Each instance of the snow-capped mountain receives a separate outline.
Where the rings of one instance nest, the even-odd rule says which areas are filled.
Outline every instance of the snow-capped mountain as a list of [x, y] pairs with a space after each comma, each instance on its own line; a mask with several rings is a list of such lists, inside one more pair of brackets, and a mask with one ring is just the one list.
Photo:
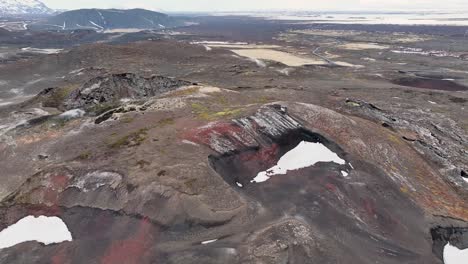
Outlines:
[[48, 7], [40, 1], [36, 0], [0, 0], [0, 16], [7, 15], [37, 15], [50, 14], [54, 11]]

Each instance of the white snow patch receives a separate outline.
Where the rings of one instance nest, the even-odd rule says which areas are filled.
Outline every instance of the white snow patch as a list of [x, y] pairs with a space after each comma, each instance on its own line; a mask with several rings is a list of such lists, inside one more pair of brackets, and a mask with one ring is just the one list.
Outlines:
[[103, 29], [105, 28], [101, 26], [90, 20], [89, 21], [90, 23], [95, 26], [102, 30]]
[[94, 90], [99, 88], [101, 84], [101, 81], [100, 81], [96, 83], [95, 83], [89, 87], [88, 87], [81, 92], [81, 93], [86, 95], [93, 91]]
[[235, 42], [217, 41], [199, 41], [195, 42], [191, 42], [191, 44], [199, 44], [216, 45], [228, 44], [233, 45], [248, 45], [248, 43], [244, 42]]
[[22, 95], [24, 93], [24, 89], [20, 88], [13, 88], [8, 91], [11, 93], [17, 95]]
[[120, 184], [122, 180], [122, 176], [119, 174], [114, 172], [100, 171], [94, 171], [87, 174], [81, 177], [75, 179], [71, 187], [75, 187], [79, 189], [84, 192], [87, 192], [96, 190], [103, 186], [107, 185], [114, 189]]
[[433, 50], [427, 51], [420, 48], [414, 48], [400, 47], [400, 50], [391, 50], [391, 52], [398, 54], [413, 54], [425, 56], [442, 57], [455, 57], [459, 58], [457, 54], [441, 50]]
[[59, 53], [64, 50], [62, 49], [43, 49], [28, 47], [24, 48], [23, 48], [20, 50], [27, 52], [35, 53], [46, 54], [55, 54]]
[[49, 115], [49, 112], [46, 111], [42, 109], [38, 108], [34, 108], [32, 112], [35, 115], [40, 116], [44, 116]]
[[250, 59], [258, 65], [256, 66], [262, 67], [262, 68], [266, 67], [265, 61], [264, 63], [262, 60], [261, 60], [254, 58]]
[[264, 182], [271, 178], [273, 175], [284, 174], [292, 170], [296, 170], [307, 167], [312, 166], [319, 162], [334, 162], [343, 165], [347, 162], [342, 159], [335, 153], [322, 144], [321, 143], [317, 143], [302, 141], [299, 145], [281, 157], [277, 164], [273, 167], [265, 171], [259, 172], [255, 178], [251, 182], [259, 183], [260, 182]]
[[76, 74], [80, 73], [84, 70], [86, 69], [84, 68], [80, 68], [69, 72], [69, 74]]
[[42, 24], [44, 25], [56, 27], [63, 29], [63, 25], [49, 24]]
[[[34, 85], [44, 80], [44, 78], [38, 78], [40, 79], [35, 79], [27, 82], [25, 85], [25, 86], [29, 86]], [[40, 76], [39, 74], [38, 76]]]
[[345, 171], [341, 171], [341, 173], [343, 177], [347, 177], [349, 174], [349, 173]]
[[97, 11], [101, 19], [105, 26], [107, 23], [104, 17], [101, 12]]
[[213, 49], [209, 46], [205, 45], [204, 46], [206, 50], [206, 51], [210, 51]]
[[14, 103], [12, 102], [0, 102], [0, 106], [4, 106], [9, 105]]
[[123, 98], [119, 100], [121, 101], [120, 102], [124, 103], [128, 103], [134, 100], [131, 98]]
[[36, 241], [45, 244], [45, 245], [67, 241], [72, 241], [72, 236], [63, 220], [57, 217], [50, 217], [42, 216], [36, 217], [32, 216], [28, 216], [23, 218], [16, 223], [6, 228], [0, 232], [0, 248], [7, 248], [28, 241]]
[[69, 119], [79, 118], [84, 116], [85, 112], [84, 110], [78, 109], [74, 109], [67, 111], [59, 115], [60, 118]]
[[[466, 11], [461, 11], [459, 10], [447, 12], [435, 11], [413, 12], [398, 12], [386, 14], [387, 13], [373, 13], [339, 12], [328, 12], [320, 14], [311, 14], [307, 12], [289, 11], [281, 12], [263, 12], [262, 14], [254, 12], [246, 13], [247, 12], [235, 13], [250, 16], [259, 17], [263, 17], [274, 20], [295, 20], [304, 24], [306, 23], [302, 21], [308, 21], [307, 24], [321, 24], [325, 23], [342, 24], [372, 24], [377, 25], [381, 24], [402, 25], [468, 25], [468, 21], [466, 18]], [[379, 3], [383, 1], [360, 1], [362, 2], [369, 2]], [[425, 1], [415, 2], [421, 3], [428, 3]]]
[[183, 140], [182, 143], [189, 144], [194, 146], [198, 146], [200, 145], [196, 143], [188, 140]]
[[368, 57], [363, 57], [365, 58], [361, 58], [362, 60], [374, 62], [376, 61], [376, 59]]
[[206, 245], [204, 244], [209, 244], [217, 241], [219, 239], [212, 239], [214, 240], [209, 240], [201, 242], [201, 244]]
[[431, 104], [435, 104], [433, 105], [438, 104], [436, 102], [432, 101], [427, 101]]
[[238, 252], [237, 251], [235, 248], [226, 248], [224, 249], [227, 254], [234, 255]]
[[239, 182], [236, 182], [236, 185], [241, 188], [244, 186]]
[[447, 264], [466, 264], [468, 260], [468, 248], [463, 250], [451, 245], [449, 242], [444, 248], [443, 257], [444, 263]]
[[141, 17], [144, 19], [149, 22], [153, 25], [155, 24], [154, 21], [149, 19], [145, 17]]
[[289, 74], [295, 69], [291, 68], [283, 68], [285, 69], [278, 70], [278, 72], [287, 76], [291, 75]]

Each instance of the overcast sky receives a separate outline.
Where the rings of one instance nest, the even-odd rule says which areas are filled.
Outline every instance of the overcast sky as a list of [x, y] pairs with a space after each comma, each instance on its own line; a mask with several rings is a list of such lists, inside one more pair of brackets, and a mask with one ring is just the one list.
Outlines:
[[174, 11], [238, 11], [261, 10], [284, 10], [288, 9], [305, 10], [372, 10], [376, 11], [391, 10], [400, 10], [417, 9], [422, 10], [459, 9], [468, 9], [468, 0], [77, 0], [73, 1], [67, 0], [44, 0], [42, 1], [50, 7], [56, 9], [100, 8], [143, 8], [155, 10]]

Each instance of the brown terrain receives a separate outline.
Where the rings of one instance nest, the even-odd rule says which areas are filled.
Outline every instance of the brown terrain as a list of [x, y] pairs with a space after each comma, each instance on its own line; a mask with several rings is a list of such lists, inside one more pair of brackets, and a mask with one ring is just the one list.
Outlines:
[[[0, 67], [0, 231], [28, 215], [58, 216], [65, 222], [73, 237], [72, 241], [48, 245], [28, 241], [0, 251], [0, 263], [371, 263], [442, 263], [443, 247], [449, 242], [461, 249], [468, 247], [468, 60], [468, 39], [459, 35], [457, 27], [441, 30], [446, 35], [420, 27], [321, 25], [240, 17], [198, 17], [199, 24], [164, 31], [121, 34], [90, 33], [93, 38], [74, 35], [72, 42], [65, 33], [47, 33], [64, 40], [61, 46], [47, 46], [47, 37], [41, 36], [40, 48], [64, 49], [52, 55], [21, 51], [37, 33], [18, 33], [17, 43], [2, 43], [5, 54]], [[324, 162], [275, 176], [263, 183], [250, 182], [258, 173], [274, 166], [282, 156], [303, 141], [321, 143], [338, 155], [345, 163]]]

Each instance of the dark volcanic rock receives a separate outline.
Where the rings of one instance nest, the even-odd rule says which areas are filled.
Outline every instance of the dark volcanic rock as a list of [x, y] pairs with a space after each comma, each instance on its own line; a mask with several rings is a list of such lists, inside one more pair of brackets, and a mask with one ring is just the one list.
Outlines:
[[[146, 218], [124, 214], [113, 211], [79, 206], [68, 208], [60, 207], [32, 206], [20, 207], [16, 206], [8, 209], [9, 213], [5, 214], [5, 208], [0, 208], [2, 214], [0, 221], [2, 228], [10, 224], [12, 219], [17, 220], [27, 215], [59, 215], [67, 223], [73, 236], [81, 238], [78, 240], [45, 246], [35, 242], [27, 242], [20, 245], [25, 254], [20, 256], [14, 253], [15, 248], [2, 249], [0, 256], [0, 263], [128, 263], [149, 263], [151, 259], [161, 259], [153, 248], [161, 228], [157, 224], [153, 223]], [[42, 252], [41, 256], [33, 256], [35, 252]], [[126, 228], [118, 228], [124, 226]]]
[[[444, 117], [438, 113], [426, 112], [415, 110], [409, 110], [400, 114], [399, 109], [381, 109], [373, 104], [365, 101], [354, 99], [346, 99], [346, 111], [365, 117], [385, 125], [389, 129], [397, 131], [400, 136], [404, 139], [412, 142], [413, 146], [421, 152], [426, 154], [427, 158], [431, 160], [442, 167], [441, 173], [445, 175], [447, 179], [453, 182], [461, 182], [460, 171], [466, 170], [466, 155], [464, 150], [459, 146], [468, 146], [468, 141], [465, 133], [453, 120]], [[452, 99], [453, 100], [463, 102], [464, 98]]]
[[13, 33], [3, 28], [0, 28], [0, 37], [6, 37], [4, 36], [9, 37], [13, 34]]
[[101, 104], [117, 104], [120, 99], [127, 98], [137, 99], [138, 98], [150, 97], [164, 93], [186, 85], [190, 85], [190, 82], [179, 80], [161, 76], [154, 76], [147, 78], [130, 73], [124, 73], [122, 74], [112, 74], [100, 77], [97, 77], [87, 82], [80, 88], [72, 92], [65, 103], [66, 109], [83, 108], [87, 108]]
[[[251, 199], [260, 202], [276, 218], [286, 217], [285, 220], [252, 234], [248, 256], [255, 256], [255, 262], [262, 262], [272, 258], [276, 259], [271, 263], [308, 263], [312, 257], [320, 263], [371, 263], [377, 258], [382, 264], [397, 261], [405, 263], [423, 263], [428, 258], [422, 253], [427, 242], [424, 227], [417, 223], [422, 217], [422, 212], [407, 198], [381, 169], [363, 160], [354, 160], [339, 145], [320, 134], [309, 131], [299, 119], [288, 114], [285, 107], [272, 106], [262, 109], [252, 116], [235, 120], [230, 123], [220, 123], [206, 127], [194, 134], [192, 140], [209, 146], [218, 153], [209, 157], [212, 168], [229, 184]], [[302, 141], [321, 143], [348, 162], [344, 166], [326, 161], [307, 168], [290, 171], [283, 175], [274, 176], [266, 182], [258, 183], [251, 183], [252, 178], [260, 171], [265, 170], [274, 165], [280, 157], [298, 145]], [[343, 177], [339, 171], [353, 172], [352, 178]], [[338, 232], [340, 237], [328, 236], [333, 232]], [[352, 160], [354, 166], [350, 165], [348, 160]], [[287, 215], [296, 216], [288, 219]]]
[[444, 246], [448, 243], [457, 247], [461, 249], [468, 248], [468, 228], [448, 227], [443, 227], [439, 226], [431, 229], [431, 234], [433, 241], [433, 253], [443, 261], [443, 252]]
[[[139, 106], [126, 105], [112, 109], [131, 121], [97, 126], [77, 121], [66, 124], [61, 128], [39, 133], [33, 138], [24, 133], [17, 138], [27, 142], [25, 150], [15, 149], [20, 155], [3, 155], [8, 162], [16, 162], [15, 156], [22, 167], [29, 164], [22, 153], [27, 151], [37, 155], [46, 153], [49, 158], [36, 163], [38, 172], [25, 178], [0, 201], [0, 228], [6, 227], [27, 215], [57, 216], [63, 219], [73, 236], [72, 241], [44, 246], [32, 241], [0, 250], [0, 263], [83, 263], [373, 263], [442, 263], [433, 250], [432, 227], [451, 225], [448, 221], [433, 220], [430, 215], [446, 215], [452, 219], [466, 219], [466, 206], [462, 199], [434, 172], [407, 142], [395, 137], [396, 133], [375, 123], [353, 116], [345, 116], [331, 110], [308, 104], [283, 102], [261, 107], [245, 107], [243, 116], [231, 116], [208, 123], [188, 118], [194, 106], [215, 104], [225, 96], [229, 98], [246, 95], [226, 90], [205, 89], [201, 86], [184, 92], [184, 98], [169, 96], [151, 99], [151, 104]], [[281, 156], [303, 141], [320, 143], [340, 157], [344, 162], [318, 162], [313, 165], [273, 176], [266, 182], [251, 182], [252, 177], [276, 164]], [[114, 84], [110, 75], [105, 86], [121, 98], [119, 87], [136, 96], [149, 95], [149, 91], [119, 79], [119, 86]], [[386, 108], [350, 98], [347, 102], [348, 107], [384, 114]], [[58, 133], [68, 133], [51, 148], [43, 147]], [[148, 107], [143, 113], [125, 113], [125, 107]], [[225, 114], [228, 110], [222, 101], [220, 110], [207, 109], [203, 111]], [[151, 78], [135, 78], [146, 84]], [[454, 244], [457, 237], [444, 239]], [[209, 90], [211, 95], [196, 96]], [[61, 159], [56, 153], [67, 156]], [[412, 159], [396, 159], [401, 156]]]
[[62, 89], [57, 87], [51, 87], [43, 90], [41, 92], [31, 99], [21, 104], [21, 106], [25, 108], [35, 104], [39, 103], [44, 107], [48, 107], [61, 108], [63, 100], [64, 100], [66, 96], [66, 92]]
[[18, 45], [27, 47], [44, 48], [60, 48], [72, 46], [79, 44], [90, 43], [104, 40], [107, 36], [98, 33], [92, 29], [78, 29], [71, 31], [27, 31], [23, 32], [19, 31], [6, 33], [0, 31], [0, 43], [3, 45]]
[[468, 90], [468, 87], [465, 86], [450, 80], [440, 79], [423, 78], [415, 77], [406, 77], [394, 80], [393, 83], [398, 85], [418, 88], [429, 89], [439, 90], [454, 91], [464, 91]]

